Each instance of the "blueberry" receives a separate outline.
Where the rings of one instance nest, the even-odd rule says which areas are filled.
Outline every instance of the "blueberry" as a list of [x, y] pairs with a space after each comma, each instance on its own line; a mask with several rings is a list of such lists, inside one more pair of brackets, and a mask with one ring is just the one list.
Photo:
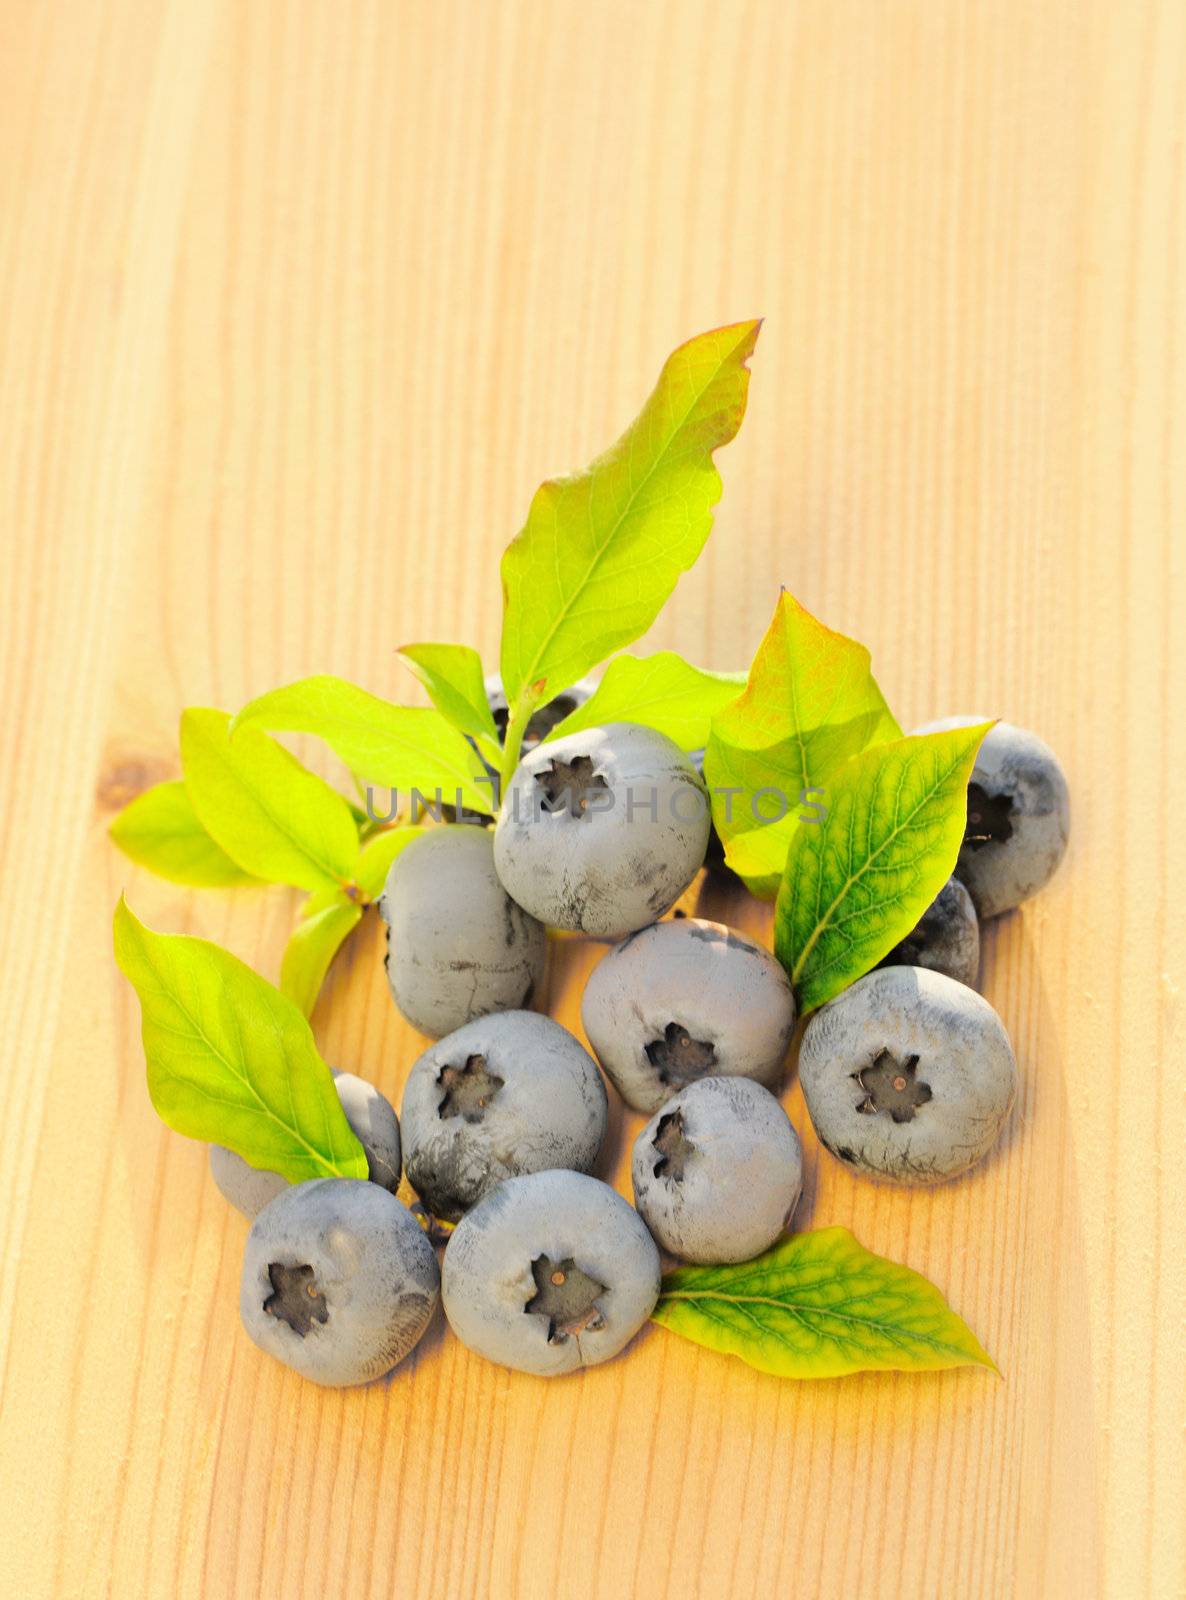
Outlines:
[[[589, 699], [597, 684], [591, 679], [585, 679], [544, 703], [528, 719], [521, 747], [524, 752], [534, 749], [555, 727]], [[505, 742], [509, 716], [509, 710], [500, 674], [494, 673], [485, 678], [485, 689], [500, 742]], [[483, 823], [483, 817], [445, 804], [442, 808], [442, 819], [451, 822]], [[481, 757], [492, 780], [497, 780], [499, 774], [482, 755], [474, 741], [469, 741]]]
[[[1054, 752], [1036, 734], [1006, 722], [999, 722], [984, 736], [968, 786], [967, 826], [956, 872], [970, 893], [981, 921], [1015, 908], [1043, 887], [1053, 875], [1066, 851], [1070, 824], [1068, 783]], [[945, 731], [988, 719], [956, 716], [922, 726], [915, 733]]]
[[461, 1216], [503, 1178], [559, 1167], [588, 1170], [596, 1161], [607, 1129], [607, 1096], [595, 1062], [575, 1037], [553, 1020], [532, 1012], [507, 1012], [479, 1019], [439, 1041], [416, 1061], [405, 1087], [401, 1109], [408, 1179], [432, 1214], [450, 1220]]
[[798, 1137], [781, 1105], [765, 1088], [745, 1078], [708, 1077], [691, 1084], [667, 1102], [640, 1133], [633, 1148], [632, 1171], [635, 1205], [661, 1248], [691, 1263], [712, 1264], [745, 1261], [769, 1248], [788, 1224], [802, 1189], [802, 1159]]
[[520, 763], [509, 786], [495, 832], [494, 862], [506, 891], [532, 915], [553, 926], [615, 939], [656, 920], [679, 898], [703, 864], [710, 820], [706, 790], [692, 764], [675, 743], [656, 731], [625, 723], [583, 730], [538, 747]]
[[[588, 700], [596, 687], [594, 680], [585, 678], [544, 703], [533, 712], [525, 728], [522, 749], [527, 752], [532, 749], [566, 718]], [[508, 724], [509, 710], [500, 674], [488, 675], [485, 681], [486, 694], [500, 738], [504, 740]]]
[[954, 875], [948, 881], [914, 928], [881, 962], [879, 966], [916, 965], [940, 972], [970, 987], [976, 987], [979, 971], [980, 940], [978, 920], [969, 892]]
[[656, 1303], [661, 1278], [658, 1249], [638, 1214], [613, 1189], [593, 1178], [569, 1171], [555, 1170], [514, 1178], [499, 1185], [459, 1223], [448, 1243], [443, 1264], [442, 1296], [448, 1322], [464, 1344], [482, 1356], [514, 1369], [549, 1376], [600, 1363], [616, 1355], [645, 1323]]
[[780, 1083], [797, 1012], [790, 982], [779, 963], [764, 948], [721, 924], [692, 918], [657, 924], [630, 937], [602, 958], [586, 985], [582, 1005], [582, 1024], [601, 1064], [628, 1104], [649, 1114], [693, 1080], [708, 1076], [740, 1076], [774, 1089]]
[[461, 825], [433, 828], [405, 848], [392, 864], [379, 908], [388, 927], [387, 975], [399, 1011], [421, 1032], [438, 1038], [481, 1015], [529, 1006], [542, 988], [546, 961], [546, 929], [511, 899], [501, 885], [494, 869], [492, 834], [486, 829]]
[[320, 1179], [287, 1188], [257, 1215], [247, 1238], [240, 1292], [240, 1314], [247, 1333], [259, 1347], [313, 1381], [333, 1387], [365, 1383], [387, 1372], [408, 1354], [427, 1328], [439, 1295], [439, 1271], [433, 1249], [413, 1216], [393, 1195], [371, 1183], [342, 1179]]
[[856, 1170], [911, 1185], [939, 1182], [960, 1174], [981, 1159], [995, 1143], [1015, 1098], [1017, 1072], [1007, 1032], [993, 1007], [972, 989], [942, 974], [912, 965], [876, 969], [822, 1007], [806, 1025], [799, 1053], [799, 1076], [810, 1117], [823, 1146]]
[[[389, 1102], [373, 1085], [349, 1073], [333, 1072], [335, 1086], [348, 1122], [365, 1149], [370, 1181], [394, 1193], [398, 1187], [401, 1173], [401, 1147], [399, 1122]], [[254, 1217], [274, 1198], [289, 1187], [287, 1180], [274, 1171], [254, 1168], [233, 1151], [213, 1144], [209, 1150], [210, 1173], [223, 1196], [249, 1219]]]

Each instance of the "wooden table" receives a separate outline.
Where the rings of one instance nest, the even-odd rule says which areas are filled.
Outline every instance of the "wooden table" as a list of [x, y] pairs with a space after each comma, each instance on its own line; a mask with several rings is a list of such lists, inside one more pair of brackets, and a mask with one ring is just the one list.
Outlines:
[[[2, 1185], [0, 1567], [14, 1596], [642, 1596], [1177, 1597], [1186, 1586], [1186, 1429], [1183, 1028], [1186, 765], [1174, 745], [1186, 720], [1186, 11], [1169, 0], [809, 0], [373, 3], [254, 0], [7, 0], [0, 11], [0, 471], [3, 890], [0, 915]], [[798, 1384], [766, 1378], [652, 1327], [620, 1361], [550, 1385], [472, 1359], [439, 1325], [390, 1382], [322, 1393], [264, 1359], [240, 1332], [235, 1297], [245, 1225], [214, 1192], [201, 1148], [161, 1129], [147, 1104], [135, 1001], [110, 960], [110, 910], [121, 887], [152, 926], [208, 934], [274, 977], [296, 899], [286, 891], [187, 894], [135, 870], [106, 843], [105, 826], [126, 797], [176, 769], [176, 716], [185, 703], [228, 706], [312, 670], [336, 671], [396, 698], [412, 692], [392, 650], [415, 637], [472, 640], [497, 659], [499, 555], [542, 476], [584, 463], [631, 418], [669, 349], [695, 330], [764, 313], [744, 433], [720, 458], [727, 488], [708, 551], [650, 637], [711, 666], [745, 665], [783, 583], [827, 621], [865, 640], [902, 723], [965, 709], [1007, 716], [1046, 735], [1065, 761], [1075, 799], [1072, 853], [1048, 893], [987, 930], [983, 984], [1014, 1036], [1025, 1086], [1004, 1148], [966, 1182], [911, 1195], [853, 1181], [807, 1137], [806, 1225], [837, 1224], [934, 1278], [999, 1359], [1005, 1381], [977, 1372]], [[420, 1043], [389, 1004], [373, 927], [334, 975], [314, 1019], [325, 1056], [397, 1093]], [[553, 1011], [572, 1024], [594, 947], [563, 945], [552, 966]], [[622, 1186], [634, 1118], [616, 1117], [613, 1178]]]

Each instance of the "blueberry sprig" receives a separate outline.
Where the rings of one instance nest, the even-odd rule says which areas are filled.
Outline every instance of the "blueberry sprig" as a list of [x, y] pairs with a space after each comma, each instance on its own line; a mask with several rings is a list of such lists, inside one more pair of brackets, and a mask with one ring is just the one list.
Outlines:
[[[977, 917], [1009, 909], [1050, 877], [1067, 844], [1067, 787], [1052, 753], [1032, 734], [984, 719], [957, 719], [905, 736], [876, 684], [866, 648], [826, 627], [783, 590], [747, 674], [707, 671], [670, 652], [618, 654], [648, 629], [706, 541], [722, 486], [713, 457], [742, 424], [758, 321], [714, 329], [674, 351], [636, 421], [584, 471], [543, 483], [501, 564], [504, 611], [498, 675], [467, 644], [411, 643], [398, 652], [431, 704], [402, 706], [338, 677], [315, 675], [256, 696], [235, 715], [196, 706], [181, 715], [181, 777], [140, 794], [112, 823], [111, 837], [130, 858], [178, 884], [218, 888], [290, 885], [306, 895], [281, 963], [279, 990], [209, 941], [151, 932], [121, 899], [114, 924], [117, 961], [139, 994], [151, 1097], [169, 1126], [212, 1144], [217, 1182], [254, 1220], [243, 1283], [242, 1318], [255, 1342], [321, 1383], [363, 1382], [401, 1360], [426, 1328], [439, 1289], [430, 1236], [395, 1198], [402, 1162], [396, 1113], [371, 1086], [329, 1074], [307, 1024], [334, 956], [371, 906], [388, 924], [387, 973], [397, 1005], [415, 1026], [441, 1040], [413, 1068], [404, 1102], [407, 1175], [435, 1218], [458, 1222], [446, 1250], [443, 1296], [454, 1330], [480, 1352], [532, 1372], [564, 1372], [614, 1355], [649, 1317], [773, 1373], [822, 1377], [865, 1368], [993, 1364], [932, 1286], [833, 1228], [780, 1241], [802, 1186], [799, 1142], [775, 1096], [796, 1018], [806, 1015], [804, 1089], [823, 1146], [852, 1169], [904, 1182], [937, 1182], [981, 1158], [1012, 1105], [1016, 1066], [1000, 1020], [974, 992]], [[577, 1040], [527, 1009], [539, 1000], [548, 927], [622, 940], [588, 985], [583, 1018], [603, 1069], [630, 1104], [654, 1115], [634, 1148], [635, 1211], [592, 1176], [608, 1123], [603, 1079]], [[715, 923], [662, 922], [714, 852], [756, 898], [774, 901], [774, 956]], [[315, 735], [347, 768], [351, 797], [301, 765], [275, 734]], [[478, 826], [424, 827], [405, 802], [418, 795], [444, 820]], [[661, 1280], [655, 1240], [693, 1264]], [[405, 798], [380, 822], [370, 802], [376, 785]], [[962, 1066], [953, 1079], [934, 1040], [947, 1037]]]

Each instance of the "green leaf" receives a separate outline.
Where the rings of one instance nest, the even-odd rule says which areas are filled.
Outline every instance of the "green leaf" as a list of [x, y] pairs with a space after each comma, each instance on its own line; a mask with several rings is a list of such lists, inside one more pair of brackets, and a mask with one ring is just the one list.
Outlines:
[[311, 1015], [329, 967], [343, 942], [362, 918], [363, 906], [339, 893], [338, 898], [299, 920], [288, 942], [282, 959], [280, 989], [299, 1009], [305, 1017]]
[[290, 1000], [223, 948], [199, 938], [157, 933], [142, 925], [121, 897], [113, 919], [116, 961], [139, 995], [149, 1091], [155, 1110], [172, 1129], [190, 1137], [226, 1145], [256, 1168], [277, 1171], [293, 1183], [326, 1176], [366, 1179], [368, 1170], [365, 1152], [345, 1119], [329, 1070], [319, 1055], [307, 1022]]
[[421, 836], [423, 828], [412, 826], [404, 826], [391, 829], [375, 836], [363, 847], [355, 880], [366, 899], [373, 902], [382, 894], [391, 864], [413, 840]]
[[180, 781], [161, 782], [130, 801], [113, 820], [109, 828], [110, 837], [130, 859], [173, 883], [201, 887], [219, 887], [254, 884], [260, 881], [235, 863], [204, 829], [195, 812], [184, 783]]
[[796, 1379], [836, 1377], [867, 1370], [925, 1371], [979, 1365], [998, 1370], [977, 1339], [930, 1282], [916, 1272], [865, 1250], [846, 1228], [834, 1227], [788, 1237], [756, 1260], [737, 1265], [681, 1268], [664, 1278], [654, 1320], [706, 1348], [737, 1356], [760, 1371]]
[[493, 810], [492, 791], [483, 762], [467, 739], [436, 708], [408, 708], [389, 703], [344, 680], [326, 675], [307, 678], [260, 696], [242, 709], [232, 723], [232, 734], [237, 741], [240, 729], [262, 725], [274, 730], [306, 733], [321, 737], [362, 780], [395, 788], [407, 797], [413, 788], [430, 798], [440, 789], [444, 803], [453, 804], [459, 790], [464, 808], [490, 815]]
[[[783, 590], [772, 621], [755, 655], [744, 692], [715, 716], [705, 755], [705, 777], [713, 799], [714, 823], [725, 845], [726, 861], [758, 898], [775, 898], [792, 834], [799, 828], [800, 798], [804, 791], [827, 788], [836, 769], [865, 748], [902, 735], [871, 673], [869, 652], [857, 642], [824, 626]], [[774, 791], [785, 800], [785, 815], [762, 824], [754, 814], [754, 797], [764, 790]], [[776, 817], [782, 805], [771, 798], [757, 806], [765, 818]]]
[[357, 828], [346, 801], [324, 781], [304, 768], [290, 753], [255, 727], [231, 739], [228, 735], [229, 717], [217, 709], [189, 708], [181, 718], [181, 751], [187, 791], [200, 821], [233, 860], [259, 878], [312, 890], [351, 880], [359, 856]]
[[914, 926], [953, 872], [966, 826], [966, 789], [979, 745], [990, 723], [903, 739], [871, 748], [842, 766], [830, 779], [827, 814], [821, 825], [798, 827], [792, 835], [776, 906], [775, 952], [791, 977], [802, 1014], [820, 1006], [874, 967]]
[[308, 1017], [312, 1012], [328, 970], [341, 945], [361, 919], [368, 905], [375, 903], [384, 889], [390, 865], [408, 844], [423, 832], [420, 828], [408, 826], [387, 830], [371, 838], [362, 848], [353, 882], [345, 888], [329, 885], [309, 895], [301, 907], [298, 924], [291, 935], [282, 960], [280, 988]]
[[721, 484], [712, 453], [734, 437], [744, 416], [749, 379], [747, 364], [761, 325], [752, 320], [713, 331], [688, 341], [670, 356], [642, 413], [615, 444], [581, 473], [543, 483], [533, 500], [525, 527], [504, 553], [501, 569], [504, 596], [501, 672], [509, 705], [522, 704], [524, 695], [556, 694], [649, 627], [681, 576], [696, 560], [711, 528], [711, 512], [720, 497]]
[[495, 761], [500, 755], [500, 739], [487, 696], [481, 658], [470, 645], [422, 643], [404, 646], [398, 653], [426, 689], [434, 705], [458, 730], [490, 744]]
[[738, 685], [745, 682], [745, 674], [712, 672], [694, 667], [676, 653], [664, 651], [647, 657], [619, 656], [611, 661], [600, 684], [590, 698], [557, 725], [547, 737], [553, 739], [581, 729], [616, 721], [627, 721], [657, 729], [689, 752], [705, 748], [712, 716], [736, 696]]

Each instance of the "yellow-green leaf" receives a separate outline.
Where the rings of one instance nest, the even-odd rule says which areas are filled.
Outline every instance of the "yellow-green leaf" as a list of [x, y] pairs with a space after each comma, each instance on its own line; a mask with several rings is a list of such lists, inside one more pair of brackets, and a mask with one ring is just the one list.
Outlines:
[[736, 1356], [763, 1372], [795, 1379], [830, 1378], [867, 1370], [925, 1371], [976, 1365], [998, 1370], [977, 1339], [929, 1281], [914, 1271], [865, 1250], [845, 1227], [833, 1227], [788, 1237], [757, 1259], [739, 1265], [682, 1268], [665, 1277], [653, 1319], [675, 1332], [710, 1349]]
[[364, 1150], [347, 1122], [329, 1070], [318, 1052], [308, 1024], [292, 1001], [231, 954], [211, 942], [187, 936], [158, 934], [141, 924], [121, 897], [113, 919], [116, 961], [139, 995], [150, 1098], [160, 1117], [178, 1133], [227, 1146], [253, 1166], [282, 1173], [292, 1183], [328, 1176], [365, 1179], [369, 1170]]
[[438, 790], [445, 804], [454, 804], [459, 794], [464, 808], [490, 815], [494, 810], [491, 788], [486, 769], [474, 747], [435, 707], [408, 708], [387, 702], [343, 679], [324, 675], [303, 679], [258, 697], [237, 713], [231, 728], [236, 741], [242, 728], [261, 726], [277, 731], [309, 733], [323, 739], [362, 781], [393, 787], [406, 799], [414, 788], [431, 800]]
[[398, 653], [426, 689], [434, 705], [458, 730], [483, 742], [492, 758], [497, 761], [499, 753], [499, 736], [485, 688], [485, 679], [480, 656], [473, 647], [457, 644], [418, 643], [402, 647]]
[[750, 320], [690, 339], [670, 356], [640, 415], [615, 444], [581, 473], [544, 483], [534, 497], [525, 526], [506, 551], [501, 566], [504, 596], [501, 673], [511, 713], [524, 699], [556, 694], [649, 627], [681, 575], [697, 558], [710, 530], [712, 511], [722, 492], [712, 453], [734, 437], [744, 416], [749, 379], [748, 362], [761, 324]]
[[831, 774], [826, 815], [821, 825], [800, 825], [792, 834], [776, 906], [775, 951], [790, 976], [803, 1014], [823, 1004], [871, 969], [911, 931], [953, 871], [966, 828], [966, 788], [980, 743], [991, 722], [938, 733], [904, 738], [868, 749]]
[[739, 686], [745, 682], [745, 674], [712, 672], [692, 666], [675, 652], [663, 651], [646, 657], [620, 656], [611, 661], [600, 684], [588, 700], [567, 716], [546, 737], [551, 740], [582, 729], [617, 721], [627, 721], [658, 729], [688, 752], [705, 748], [712, 716], [735, 698]]
[[353, 882], [346, 887], [328, 886], [309, 895], [300, 909], [299, 919], [286, 947], [281, 966], [281, 991], [294, 1001], [305, 1016], [310, 1016], [329, 968], [339, 949], [362, 917], [367, 906], [377, 901], [383, 890], [391, 863], [423, 830], [412, 825], [386, 830], [372, 837], [362, 846]]
[[409, 825], [390, 829], [376, 835], [363, 846], [355, 881], [367, 900], [373, 902], [382, 894], [391, 864], [411, 842], [423, 833], [423, 828]]
[[358, 858], [358, 831], [346, 801], [325, 782], [302, 766], [289, 752], [258, 729], [251, 728], [232, 740], [228, 735], [229, 717], [219, 710], [192, 707], [182, 714], [180, 742], [186, 789], [203, 826], [236, 863], [259, 878], [311, 890], [351, 880]]
[[[902, 735], [871, 673], [868, 649], [823, 625], [785, 591], [780, 596], [773, 619], [755, 655], [744, 692], [715, 714], [707, 745], [704, 771], [713, 801], [714, 822], [725, 846], [726, 861], [758, 898], [775, 898], [792, 835], [799, 826], [801, 795], [823, 788], [822, 806], [828, 806], [827, 786], [841, 764], [868, 747]], [[766, 790], [770, 798], [755, 801]]]
[[362, 905], [338, 893], [338, 898], [299, 920], [290, 937], [282, 959], [280, 989], [306, 1017], [311, 1015], [329, 967], [342, 944], [364, 914]]
[[130, 859], [173, 883], [199, 887], [227, 887], [261, 882], [234, 862], [202, 826], [182, 781], [161, 782], [130, 801], [112, 821], [108, 834]]

